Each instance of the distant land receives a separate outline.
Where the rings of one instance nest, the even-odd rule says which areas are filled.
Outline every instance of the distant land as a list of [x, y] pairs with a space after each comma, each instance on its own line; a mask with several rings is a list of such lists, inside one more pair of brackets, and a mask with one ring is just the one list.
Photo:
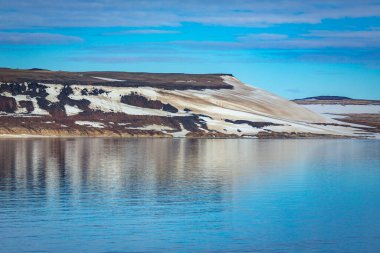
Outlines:
[[[337, 97], [321, 96], [290, 101], [258, 88], [244, 84], [230, 74], [202, 74], [154, 73], [102, 71], [78, 72], [52, 71], [36, 68], [25, 70], [5, 68], [0, 68], [0, 133], [1, 137], [43, 136], [156, 137], [223, 138], [347, 138], [375, 138], [379, 132], [378, 115], [379, 101], [357, 100], [345, 97]], [[362, 120], [355, 112], [333, 111], [326, 113], [318, 109], [332, 106], [336, 109], [347, 109], [347, 105], [353, 106], [366, 107], [365, 116], [370, 115], [374, 120]]]
[[346, 123], [349, 123], [357, 125], [362, 125], [371, 127], [369, 131], [376, 133], [380, 133], [380, 100], [355, 99], [346, 97], [338, 96], [317, 96], [315, 97], [310, 97], [302, 99], [298, 99], [292, 100], [296, 103], [312, 111], [330, 118], [331, 119]]
[[313, 97], [309, 97], [301, 99], [298, 99], [292, 100], [299, 104], [344, 104], [348, 105], [349, 104], [356, 105], [360, 104], [365, 105], [373, 104], [371, 105], [378, 105], [380, 104], [380, 100], [357, 99], [342, 96], [317, 96]]
[[342, 96], [317, 96], [313, 97], [309, 97], [301, 99], [295, 99], [298, 100], [351, 100], [351, 98]]

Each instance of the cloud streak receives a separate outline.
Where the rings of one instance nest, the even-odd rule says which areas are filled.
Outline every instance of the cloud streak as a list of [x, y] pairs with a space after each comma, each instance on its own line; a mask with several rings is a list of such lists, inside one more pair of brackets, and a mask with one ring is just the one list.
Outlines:
[[64, 1], [56, 0], [45, 1], [41, 0], [20, 0], [16, 1], [0, 1], [0, 25], [3, 29], [16, 28], [57, 27], [130, 27], [177, 26], [184, 22], [192, 22], [209, 25], [238, 26], [260, 27], [281, 24], [316, 24], [325, 19], [357, 18], [380, 17], [380, 2], [376, 0], [364, 0], [360, 1], [354, 0], [337, 0], [321, 1], [313, 0], [305, 1], [297, 0], [291, 1], [287, 0], [269, 1], [236, 0], [232, 1], [222, 0], [215, 0], [203, 1], [199, 0], [185, 1], [169, 0], [153, 1], [143, 0], [139, 1], [123, 0], [96, 0], [92, 1], [80, 0], [68, 0]]
[[201, 60], [193, 57], [167, 56], [98, 56], [85, 56], [81, 57], [72, 57], [68, 58], [69, 61], [73, 61], [77, 62], [78, 61], [96, 63], [107, 63], [112, 64], [119, 63], [117, 64], [128, 63], [146, 63], [173, 62], [179, 62], [183, 61], [190, 62], [198, 62]]
[[174, 30], [152, 29], [138, 29], [136, 30], [126, 30], [110, 33], [106, 34], [109, 35], [126, 35], [130, 34], [143, 35], [148, 35], [167, 34], [177, 34], [181, 32]]
[[286, 34], [274, 34], [267, 33], [249, 34], [244, 36], [238, 37], [236, 41], [177, 41], [172, 43], [195, 48], [214, 49], [242, 50], [253, 49], [364, 49], [362, 48], [369, 49], [380, 48], [380, 30], [350, 31], [327, 31], [319, 30], [317, 31], [310, 31], [309, 33], [297, 35], [292, 37]]
[[[129, 62], [178, 62], [187, 61], [197, 54], [209, 61], [213, 57], [217, 58], [219, 53], [231, 52], [233, 56], [225, 57], [226, 61], [233, 62], [257, 61], [272, 62], [280, 61], [356, 63], [374, 67], [380, 66], [380, 28], [375, 28], [380, 21], [380, 0], [331, 0], [327, 1], [313, 0], [274, 0], [270, 1], [238, 0], [193, 0], [189, 1], [163, 0], [156, 1], [146, 0], [135, 1], [129, 0], [48, 0], [20, 0], [16, 1], [0, 1], [0, 44], [19, 50], [26, 49], [20, 45], [63, 45], [84, 42], [77, 53], [90, 56], [74, 59], [80, 62], [124, 63]], [[76, 35], [83, 31], [82, 38], [64, 34], [74, 30]], [[65, 50], [65, 46], [61, 46], [58, 50]], [[8, 50], [2, 45], [2, 50]], [[190, 57], [176, 57], [186, 55]]]
[[62, 44], [66, 44], [79, 43], [84, 41], [80, 37], [70, 36], [60, 34], [44, 33], [30, 33], [8, 32], [0, 32], [0, 44], [13, 45], [45, 45]]

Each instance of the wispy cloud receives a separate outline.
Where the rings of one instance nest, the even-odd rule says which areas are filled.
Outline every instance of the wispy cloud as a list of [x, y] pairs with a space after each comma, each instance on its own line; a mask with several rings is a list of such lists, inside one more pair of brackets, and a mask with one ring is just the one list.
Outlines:
[[185, 1], [169, 0], [153, 1], [143, 0], [139, 1], [125, 0], [96, 0], [92, 1], [82, 0], [67, 0], [63, 2], [59, 0], [52, 0], [48, 1], [40, 0], [31, 1], [27, 0], [20, 0], [16, 1], [0, 1], [0, 27], [5, 28], [61, 27], [141, 27], [164, 26], [177, 26], [184, 22], [194, 22], [203, 24], [233, 26], [247, 26], [256, 27], [280, 24], [298, 24], [302, 23], [313, 24], [319, 23], [325, 19], [380, 17], [380, 2], [376, 0], [331, 0], [327, 1], [313, 0], [305, 1], [297, 0], [291, 1], [287, 0], [269, 1], [234, 0], [211, 0], [207, 1], [199, 0]]
[[302, 34], [296, 37], [290, 37], [287, 35], [272, 34], [271, 36], [259, 34], [252, 34], [239, 38], [239, 45], [243, 47], [253, 48], [298, 49], [332, 48], [380, 48], [380, 30], [369, 30], [367, 31], [312, 31], [306, 34]]
[[119, 63], [144, 63], [149, 62], [147, 63], [156, 62], [154, 63], [161, 62], [179, 62], [183, 61], [192, 62], [198, 62], [201, 60], [193, 57], [167, 56], [99, 56], [101, 57], [93, 56], [85, 56], [81, 57], [71, 57], [67, 59], [70, 61], [78, 61], [96, 63], [108, 63], [112, 64]]
[[308, 33], [290, 36], [287, 34], [272, 34], [268, 33], [250, 34], [236, 38], [236, 41], [179, 41], [171, 42], [176, 44], [198, 48], [213, 49], [228, 49], [232, 50], [253, 49], [332, 49], [343, 49], [380, 48], [380, 30], [375, 30], [353, 31], [311, 31]]
[[15, 45], [40, 45], [63, 44], [67, 44], [83, 42], [84, 41], [80, 37], [64, 35], [60, 34], [44, 33], [30, 33], [8, 32], [0, 32], [0, 44]]
[[343, 50], [335, 51], [325, 51], [297, 52], [295, 51], [291, 52], [287, 52], [287, 56], [294, 61], [305, 62], [333, 63], [353, 64], [357, 64], [364, 65], [371, 68], [376, 69], [380, 69], [380, 52], [376, 50], [367, 50], [363, 50], [349, 51], [341, 51]]
[[134, 30], [126, 30], [109, 33], [105, 34], [108, 35], [122, 35], [135, 34], [139, 35], [139, 34], [143, 35], [147, 35], [154, 34], [152, 35], [161, 34], [177, 34], [181, 32], [174, 30], [152, 29], [136, 29]]
[[[236, 53], [238, 57], [227, 57], [229, 61], [243, 61], [259, 51], [271, 51], [260, 54], [254, 61], [286, 61], [290, 60], [347, 63], [357, 63], [373, 66], [380, 65], [380, 59], [375, 57], [380, 49], [380, 29], [377, 23], [380, 19], [380, 0], [331, 0], [327, 1], [313, 0], [283, 0], [263, 1], [241, 0], [197, 0], [187, 1], [165, 0], [156, 1], [142, 0], [138, 1], [126, 0], [67, 0], [63, 2], [59, 0], [19, 0], [17, 1], [0, 1], [0, 45], [40, 45], [81, 43], [83, 39], [79, 37], [60, 34], [66, 30], [87, 27], [104, 28], [104, 30], [96, 30], [96, 35], [90, 34], [94, 30], [88, 29], [84, 37], [88, 43], [83, 43], [81, 50], [89, 53], [96, 51], [98, 57], [77, 59], [81, 61], [108, 62], [120, 63], [125, 62], [173, 62], [185, 60], [171, 55], [174, 51], [189, 55], [206, 53], [212, 55], [228, 51]], [[131, 36], [127, 38], [102, 38], [103, 35], [148, 35], [146, 36]], [[107, 54], [136, 55], [125, 57], [108, 57]], [[199, 27], [201, 31], [187, 29], [191, 26]], [[178, 36], [165, 36], [165, 34], [178, 34]], [[48, 34], [44, 31], [55, 31]]]
[[[368, 67], [374, 69], [380, 69], [380, 54], [378, 50], [368, 50], [364, 49], [360, 50], [337, 50], [332, 50], [268, 50], [261, 54], [259, 61], [253, 57], [245, 56], [245, 58], [241, 60], [241, 62], [252, 63], [252, 62], [256, 63], [260, 62], [269, 63], [277, 62], [286, 63], [298, 63], [302, 62], [303, 63], [346, 64], [356, 64]], [[342, 73], [330, 71], [321, 73], [321, 74], [326, 75], [339, 75]]]

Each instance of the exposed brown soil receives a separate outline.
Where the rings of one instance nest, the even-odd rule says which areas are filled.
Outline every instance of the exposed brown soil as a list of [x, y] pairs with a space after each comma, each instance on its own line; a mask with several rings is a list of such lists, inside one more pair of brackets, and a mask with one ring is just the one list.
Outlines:
[[20, 104], [21, 108], [25, 108], [26, 109], [28, 113], [33, 111], [34, 109], [33, 102], [31, 101], [19, 101], [19, 106]]
[[[90, 113], [84, 113], [72, 116], [60, 116], [55, 114], [55, 116], [41, 116], [17, 117], [2, 115], [0, 117], [0, 134], [19, 134], [42, 135], [51, 133], [53, 135], [72, 135], [77, 136], [81, 135], [90, 136], [163, 136], [169, 136], [167, 133], [182, 131], [182, 127], [186, 130], [191, 132], [190, 136], [219, 136], [219, 133], [208, 133], [206, 124], [196, 115], [176, 117], [155, 116], [145, 115], [130, 115], [119, 113], [107, 113], [94, 111]], [[145, 130], [144, 127], [151, 125], [157, 125], [172, 129], [164, 132], [153, 130]], [[76, 124], [75, 121], [85, 121], [96, 122], [102, 124], [102, 128], [98, 128], [90, 126]]]
[[15, 99], [10, 97], [5, 97], [0, 95], [0, 111], [6, 112], [8, 113], [12, 113], [16, 111], [17, 109], [17, 103]]
[[121, 97], [121, 102], [130, 105], [145, 108], [156, 109], [163, 110], [168, 112], [177, 113], [178, 109], [169, 104], [165, 104], [160, 101], [156, 100], [150, 100], [136, 93], [132, 93], [128, 95], [126, 95]]
[[255, 128], [262, 128], [268, 126], [282, 126], [279, 124], [277, 124], [269, 122], [254, 122], [246, 120], [232, 120], [226, 119], [225, 121], [230, 123], [237, 124], [247, 124]]
[[[126, 72], [112, 72], [108, 71], [90, 72], [76, 72], [54, 71], [42, 70], [38, 69], [32, 70], [25, 70], [0, 68], [0, 82], [9, 83], [36, 82], [34, 83], [50, 83], [69, 84], [96, 85], [120, 87], [153, 87], [165, 89], [176, 89], [180, 90], [191, 89], [232, 89], [232, 86], [223, 82], [221, 75], [230, 75], [228, 74], [193, 74], [171, 73], [148, 73]], [[116, 79], [125, 81], [106, 81], [93, 77], [98, 77]]]
[[380, 114], [345, 114], [346, 115], [343, 115], [347, 117], [338, 119], [339, 120], [343, 122], [358, 124], [371, 127], [372, 128], [363, 128], [367, 131], [371, 132], [380, 133]]

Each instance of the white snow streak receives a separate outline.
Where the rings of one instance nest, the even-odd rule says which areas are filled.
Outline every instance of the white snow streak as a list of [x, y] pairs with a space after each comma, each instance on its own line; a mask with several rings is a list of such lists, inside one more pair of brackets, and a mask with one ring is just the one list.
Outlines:
[[66, 105], [64, 106], [65, 108], [66, 114], [69, 116], [71, 116], [79, 114], [80, 112], [84, 112], [80, 109], [75, 105], [75, 106]]
[[100, 122], [86, 121], [75, 121], [75, 124], [83, 126], [87, 126], [97, 128], [104, 128], [104, 124]]
[[94, 78], [106, 81], [117, 82], [121, 82], [126, 80], [115, 79], [109, 78], [99, 77], [91, 76]]
[[304, 107], [310, 110], [333, 118], [337, 118], [334, 114], [360, 114], [365, 113], [372, 114], [376, 114], [380, 113], [380, 105], [350, 105], [328, 104], [311, 104], [309, 105], [301, 105]]

